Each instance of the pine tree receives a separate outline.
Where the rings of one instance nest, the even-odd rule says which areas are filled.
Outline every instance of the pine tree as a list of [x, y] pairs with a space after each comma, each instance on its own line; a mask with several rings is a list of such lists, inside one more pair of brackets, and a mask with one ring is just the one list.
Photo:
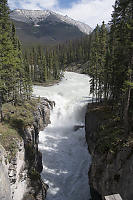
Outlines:
[[99, 44], [100, 40], [99, 35], [99, 26], [97, 25], [96, 29], [94, 31], [91, 42], [91, 47], [89, 61], [89, 74], [91, 78], [90, 83], [90, 93], [92, 93], [93, 97], [96, 97], [96, 101], [99, 101], [98, 97], [99, 81], [98, 73], [99, 71], [99, 59], [100, 55], [99, 51], [100, 53]]
[[46, 57], [44, 55], [43, 59], [42, 63], [43, 61], [43, 81], [46, 82], [48, 78], [48, 74], [47, 67]]
[[12, 91], [13, 85], [13, 74], [15, 65], [14, 56], [14, 47], [11, 39], [11, 35], [12, 31], [11, 28], [11, 24], [9, 20], [9, 11], [6, 0], [0, 2], [0, 45], [0, 55], [1, 63], [0, 61], [1, 77], [1, 83], [4, 83], [3, 88], [1, 88], [2, 98], [7, 100], [9, 97]]
[[[8, 1], [4, 0], [0, 2], [0, 62], [0, 86], [1, 98], [3, 101], [11, 101], [15, 103], [16, 104], [18, 100], [24, 98], [23, 94], [25, 93], [25, 77], [26, 79], [25, 69], [22, 56], [21, 47], [20, 43], [16, 36], [15, 26], [11, 23], [9, 16], [10, 11], [7, 5], [7, 2]], [[29, 93], [25, 95], [29, 96]]]
[[99, 81], [99, 100], [100, 98], [100, 101], [104, 94], [104, 98], [105, 100], [107, 96], [106, 93], [106, 86], [107, 88], [106, 83], [107, 83], [106, 74], [106, 62], [107, 46], [107, 30], [103, 21], [102, 25], [99, 30], [99, 61], [98, 59], [99, 65], [98, 75]]
[[[115, 75], [114, 82], [115, 86], [117, 82], [117, 84], [114, 95], [116, 99], [120, 104], [122, 109], [123, 117], [124, 122], [126, 131], [128, 131], [128, 114], [131, 95], [133, 72], [132, 74], [133, 68], [133, 2], [130, 0], [122, 1], [124, 0], [120, 0], [115, 2], [114, 13], [112, 22], [112, 26], [115, 26], [115, 34], [117, 42], [114, 51], [114, 55], [115, 55], [113, 60], [114, 66], [114, 77]], [[115, 25], [114, 23], [115, 20]]]

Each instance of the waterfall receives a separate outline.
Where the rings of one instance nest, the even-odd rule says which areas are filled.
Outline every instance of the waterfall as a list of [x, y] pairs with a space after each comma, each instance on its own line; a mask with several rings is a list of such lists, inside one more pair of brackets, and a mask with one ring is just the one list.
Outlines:
[[51, 112], [51, 123], [45, 130], [40, 132], [39, 137], [40, 145], [39, 143], [39, 148], [42, 153], [43, 161], [43, 168], [42, 177], [45, 183], [49, 184], [49, 188], [47, 196], [47, 200], [87, 200], [90, 198], [90, 194], [88, 182], [88, 171], [90, 163], [90, 156], [88, 152], [87, 145], [85, 139], [84, 121], [86, 109], [88, 101], [89, 93], [89, 78], [87, 75], [79, 74], [71, 72], [65, 72], [63, 80], [60, 83], [50, 87], [34, 86], [34, 94], [37, 96], [46, 97], [50, 100], [55, 101], [56, 106], [54, 108]]

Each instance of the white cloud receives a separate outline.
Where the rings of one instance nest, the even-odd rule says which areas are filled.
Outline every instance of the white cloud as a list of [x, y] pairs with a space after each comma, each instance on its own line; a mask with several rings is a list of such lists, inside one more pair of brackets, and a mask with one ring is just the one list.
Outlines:
[[11, 9], [17, 8], [26, 9], [52, 9], [56, 6], [58, 5], [58, 0], [8, 0], [9, 5]]
[[[80, 21], [90, 25], [93, 29], [97, 24], [101, 24], [104, 20], [106, 24], [111, 18], [112, 9], [112, 5], [114, 5], [115, 1], [116, 0], [81, 0], [77, 3], [73, 3], [71, 7], [72, 8], [61, 9], [59, 5], [58, 0], [8, 0], [10, 8], [14, 8], [31, 9], [49, 9], [64, 15], [67, 15], [72, 18]], [[17, 4], [18, 6], [18, 7], [16, 6]]]
[[78, 3], [74, 3], [71, 8], [67, 9], [62, 9], [64, 10], [59, 9], [58, 11], [63, 14], [66, 15], [66, 14], [70, 17], [77, 20], [81, 21], [88, 24], [93, 28], [98, 24], [101, 24], [104, 20], [106, 24], [111, 18], [111, 14], [113, 9], [112, 6], [113, 4], [114, 6], [115, 0], [82, 0]]

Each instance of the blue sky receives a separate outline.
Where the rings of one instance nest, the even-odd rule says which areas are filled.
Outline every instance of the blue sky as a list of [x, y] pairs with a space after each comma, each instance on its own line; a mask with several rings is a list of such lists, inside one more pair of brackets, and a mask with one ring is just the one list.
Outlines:
[[60, 8], [71, 8], [71, 7], [73, 3], [77, 3], [81, 1], [79, 0], [60, 0], [58, 1], [59, 3]]
[[101, 24], [104, 20], [106, 24], [111, 18], [111, 14], [113, 10], [112, 6], [113, 4], [114, 6], [115, 0], [8, 0], [9, 6], [12, 9], [37, 9], [41, 10], [46, 9], [52, 10], [61, 14], [66, 15], [74, 19], [85, 23], [89, 25], [93, 28], [98, 24]]

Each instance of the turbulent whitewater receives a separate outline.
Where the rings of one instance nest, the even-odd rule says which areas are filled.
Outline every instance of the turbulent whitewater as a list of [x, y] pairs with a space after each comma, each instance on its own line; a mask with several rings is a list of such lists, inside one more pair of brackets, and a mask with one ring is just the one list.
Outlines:
[[39, 138], [40, 142], [39, 147], [42, 153], [43, 157], [43, 168], [42, 177], [45, 182], [49, 185], [49, 188], [47, 196], [47, 200], [88, 200], [90, 196], [89, 188], [88, 183], [88, 171], [90, 163], [90, 157], [87, 149], [87, 145], [85, 139], [85, 133], [84, 128], [76, 129], [75, 130], [75, 126], [84, 125], [84, 120], [86, 108], [89, 98], [89, 77], [85, 75], [73, 73], [74, 72], [65, 72], [64, 78], [59, 84], [52, 86], [48, 87], [34, 86], [34, 94], [37, 96], [46, 97], [50, 100], [55, 101], [56, 105], [51, 114], [51, 123], [44, 131], [40, 132]]

